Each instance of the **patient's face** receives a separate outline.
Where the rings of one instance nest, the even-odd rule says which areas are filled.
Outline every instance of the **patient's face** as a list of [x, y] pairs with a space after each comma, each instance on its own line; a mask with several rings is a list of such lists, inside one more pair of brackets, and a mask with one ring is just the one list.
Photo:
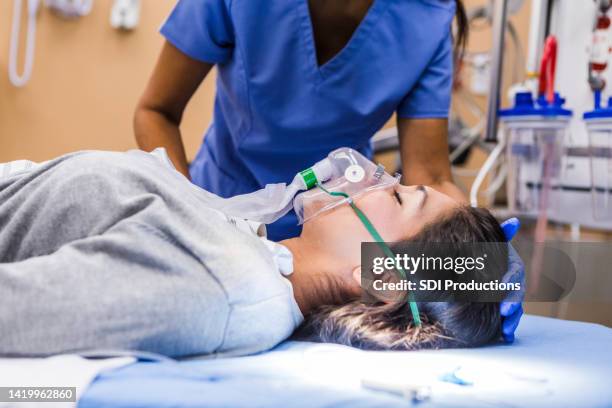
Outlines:
[[[389, 189], [373, 191], [358, 198], [355, 202], [357, 206], [368, 218], [385, 241], [394, 242], [404, 240], [419, 233], [425, 225], [438, 219], [458, 206], [458, 202], [446, 195], [437, 191], [430, 187], [397, 185]], [[353, 210], [349, 205], [343, 205], [304, 223], [302, 236], [327, 247], [339, 256], [349, 256], [352, 260], [359, 261], [361, 242], [370, 242], [374, 241]]]

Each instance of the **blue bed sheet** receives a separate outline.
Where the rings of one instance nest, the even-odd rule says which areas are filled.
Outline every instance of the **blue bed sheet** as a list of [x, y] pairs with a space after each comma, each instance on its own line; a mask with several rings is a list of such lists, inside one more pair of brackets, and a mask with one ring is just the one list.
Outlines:
[[[381, 380], [408, 385], [428, 385], [431, 391], [431, 399], [418, 405], [422, 407], [477, 406], [535, 406], [612, 407], [612, 329], [598, 325], [525, 315], [513, 345], [498, 345], [475, 349], [404, 352], [367, 352], [336, 345], [295, 342], [286, 342], [270, 352], [248, 357], [213, 360], [199, 360], [179, 362], [141, 362], [100, 375], [85, 393], [79, 404], [79, 408], [130, 407], [304, 407], [380, 407], [411, 406], [414, 402], [400, 396], [361, 388], [362, 380]], [[441, 380], [449, 373], [458, 373], [468, 384], [461, 385]]]

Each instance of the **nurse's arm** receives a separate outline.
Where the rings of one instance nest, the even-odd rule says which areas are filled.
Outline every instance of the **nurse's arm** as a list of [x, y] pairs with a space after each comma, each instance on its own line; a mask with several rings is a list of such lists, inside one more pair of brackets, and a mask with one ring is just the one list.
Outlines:
[[430, 186], [462, 202], [468, 201], [462, 191], [453, 183], [449, 158], [448, 135], [448, 121], [444, 119], [416, 119], [398, 118], [398, 128], [403, 178], [402, 183], [408, 185], [422, 184]]
[[163, 47], [152, 75], [136, 109], [134, 117], [134, 129], [136, 141], [140, 149], [149, 151], [158, 147], [165, 147], [174, 165], [180, 172], [189, 177], [189, 169], [180, 130], [180, 125], [185, 107], [213, 65], [195, 60], [185, 55], [167, 41]]

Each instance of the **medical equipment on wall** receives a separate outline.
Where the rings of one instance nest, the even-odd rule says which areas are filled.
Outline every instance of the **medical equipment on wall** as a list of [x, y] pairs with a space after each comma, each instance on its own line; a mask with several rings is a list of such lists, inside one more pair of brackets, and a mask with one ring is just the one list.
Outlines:
[[[612, 221], [612, 98], [609, 98], [607, 107], [601, 107], [597, 102], [595, 109], [584, 114], [584, 119], [589, 135], [590, 143], [591, 175], [593, 208], [593, 215], [596, 220]], [[600, 98], [596, 98], [598, 102]]]
[[589, 83], [593, 91], [602, 91], [605, 87], [606, 83], [604, 75], [608, 65], [612, 46], [611, 29], [611, 20], [608, 14], [611, 4], [608, 2], [602, 2], [600, 5], [593, 33], [589, 59]]
[[128, 30], [133, 30], [138, 25], [140, 18], [141, 0], [115, 0], [112, 7], [110, 17], [110, 22], [111, 26], [117, 29]]
[[93, 0], [45, 0], [46, 6], [59, 15], [66, 18], [74, 18], [81, 17], [87, 15], [91, 12], [93, 5]]
[[[18, 73], [19, 41], [21, 26], [21, 17], [24, 0], [14, 0], [13, 5], [13, 14], [9, 53], [8, 70], [10, 82], [16, 87], [22, 87], [26, 85], [31, 78], [34, 64], [37, 21], [37, 16], [42, 0], [27, 0], [27, 15], [26, 46], [24, 60], [24, 68], [21, 74]], [[93, 0], [46, 0], [45, 5], [63, 17], [71, 18], [83, 16], [90, 12], [93, 4]]]
[[[611, 0], [593, 0], [577, 2], [570, 0], [532, 0], [529, 30], [529, 42], [526, 63], [526, 79], [523, 91], [529, 90], [536, 100], [541, 91], [542, 77], [554, 78], [557, 86], [546, 91], [550, 100], [550, 94], [556, 91], [567, 100], [573, 111], [584, 112], [593, 110], [593, 100], [604, 94], [606, 86], [612, 79], [610, 56], [612, 49], [612, 26], [610, 18]], [[601, 168], [602, 158], [592, 157], [594, 152], [603, 153], [597, 146], [601, 145], [601, 119], [584, 122], [581, 115], [567, 118], [566, 135], [561, 162], [562, 179], [551, 194], [557, 198], [547, 213], [548, 219], [557, 223], [571, 225], [573, 231], [582, 226], [608, 230], [612, 229], [612, 220], [595, 219], [593, 211], [576, 211], [577, 208], [588, 209], [599, 205], [592, 200], [601, 195], [593, 193], [595, 183], [602, 183], [602, 179], [592, 180], [601, 172], [593, 170], [593, 166]], [[496, 166], [500, 167], [510, 155], [500, 153], [512, 148], [507, 139], [508, 126], [503, 117], [502, 132], [498, 126], [499, 98], [495, 98], [503, 86], [502, 78], [493, 70], [489, 95], [491, 96], [487, 121], [487, 135], [500, 135], [499, 143], [490, 145], [488, 150], [492, 152], [473, 185], [471, 199], [474, 205], [481, 184]], [[508, 0], [494, 1], [494, 45], [501, 51], [493, 55], [491, 65], [504, 67], [504, 39], [507, 26]], [[542, 70], [538, 65], [551, 48], [543, 39], [553, 34], [558, 40], [556, 72], [549, 73]], [[517, 210], [517, 215], [525, 215], [529, 218], [542, 215], [541, 211], [536, 209], [525, 213]], [[548, 180], [539, 179], [536, 184], [543, 187]], [[508, 179], [509, 189], [514, 185], [515, 179]], [[493, 137], [487, 137], [485, 141], [494, 141]], [[509, 207], [516, 203], [510, 199]], [[534, 107], [538, 108], [538, 103], [534, 101]], [[493, 203], [487, 200], [486, 205]], [[584, 74], [588, 67], [588, 75]]]
[[23, 73], [19, 75], [18, 70], [19, 36], [21, 29], [21, 16], [24, 0], [14, 0], [13, 5], [13, 15], [8, 64], [9, 78], [12, 84], [17, 87], [23, 87], [30, 79], [32, 74], [35, 52], [36, 20], [41, 0], [27, 0], [27, 22], [26, 45]]

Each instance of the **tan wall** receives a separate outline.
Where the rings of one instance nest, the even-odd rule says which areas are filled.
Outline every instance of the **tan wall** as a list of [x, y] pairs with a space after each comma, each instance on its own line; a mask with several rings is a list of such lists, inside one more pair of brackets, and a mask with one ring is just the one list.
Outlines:
[[[174, 4], [174, 0], [144, 0], [140, 26], [132, 33], [120, 33], [108, 24], [112, 0], [95, 0], [92, 14], [78, 20], [66, 21], [44, 8], [39, 15], [35, 62], [32, 80], [25, 88], [15, 89], [8, 80], [8, 53], [13, 7], [13, 0], [0, 0], [0, 162], [21, 158], [45, 160], [66, 152], [82, 149], [106, 149], [123, 150], [136, 147], [132, 136], [132, 113], [151, 71], [163, 40], [157, 30]], [[204, 130], [211, 117], [214, 88], [213, 78], [209, 78], [198, 92], [186, 115], [183, 127], [184, 136], [190, 156], [194, 155]]]

